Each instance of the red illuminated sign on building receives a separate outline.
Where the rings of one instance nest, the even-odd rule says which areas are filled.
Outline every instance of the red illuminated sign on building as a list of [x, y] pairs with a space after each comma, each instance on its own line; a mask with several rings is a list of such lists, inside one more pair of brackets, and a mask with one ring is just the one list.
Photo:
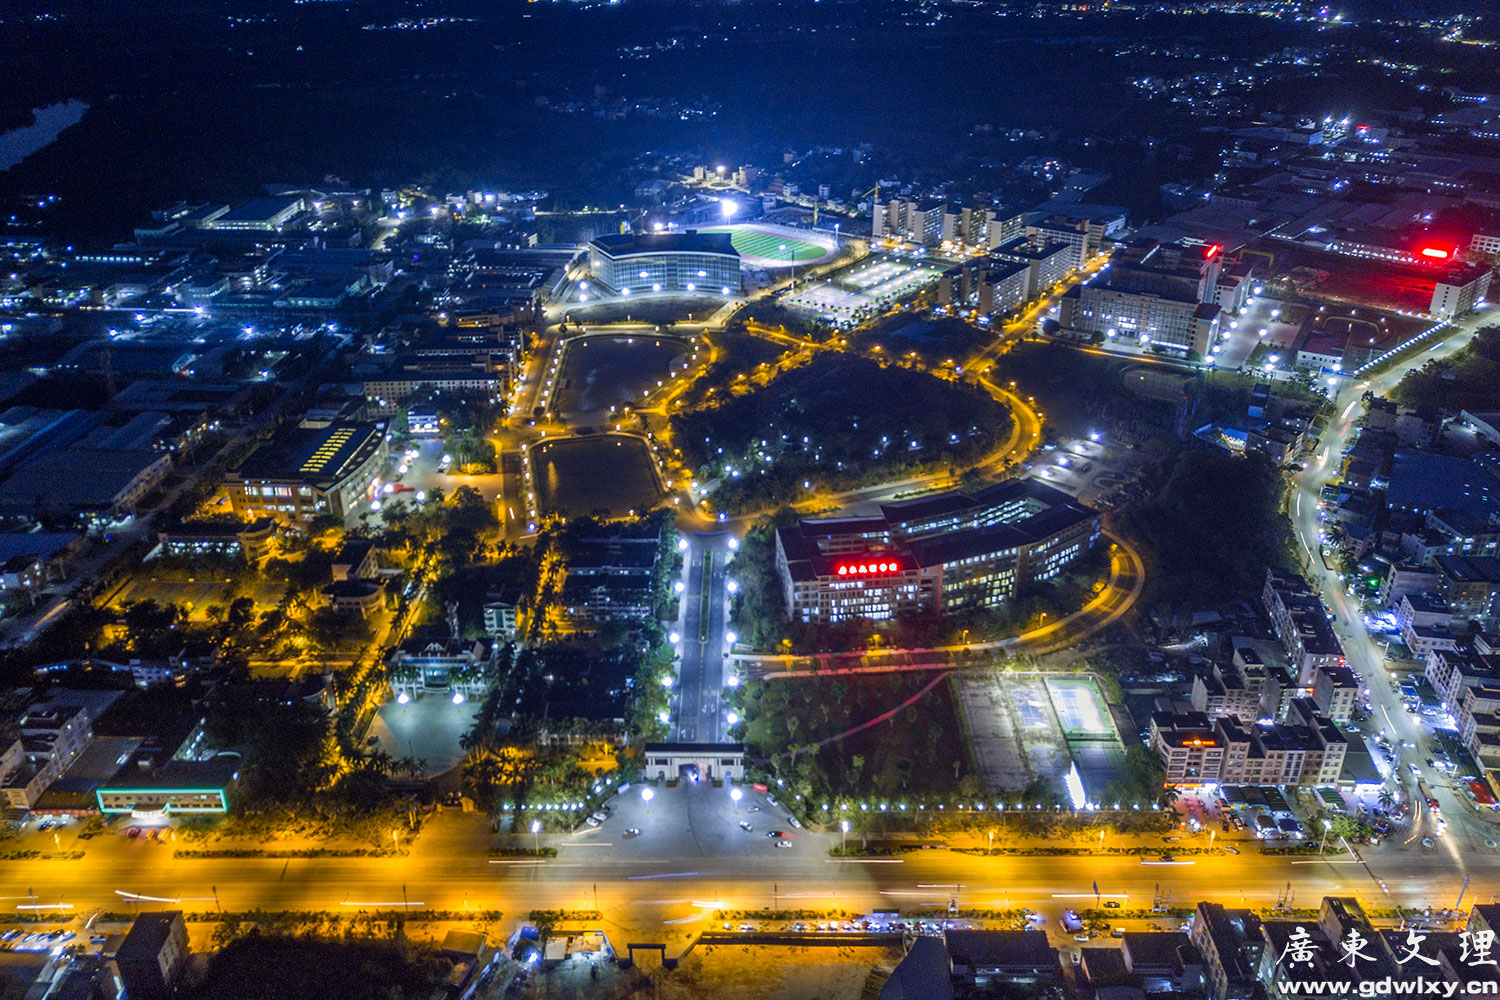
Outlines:
[[1440, 259], [1448, 259], [1453, 255], [1453, 251], [1437, 247], [1425, 247], [1421, 249], [1421, 254], [1426, 257]]
[[903, 568], [899, 560], [890, 555], [867, 556], [864, 558], [838, 564], [835, 568], [836, 575], [843, 577], [856, 576], [860, 577], [900, 572]]
[[1205, 259], [1212, 259], [1220, 250], [1220, 245], [1210, 245], [1207, 249], [1205, 256]]

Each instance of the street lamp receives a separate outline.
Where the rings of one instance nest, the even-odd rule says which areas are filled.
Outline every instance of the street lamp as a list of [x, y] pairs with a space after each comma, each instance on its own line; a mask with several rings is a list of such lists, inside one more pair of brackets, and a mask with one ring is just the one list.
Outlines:
[[734, 805], [734, 813], [738, 815], [738, 802], [742, 799], [743, 793], [739, 788], [733, 788], [730, 792], [730, 797]]
[[534, 853], [539, 855], [539, 832], [541, 828], [541, 823], [539, 819], [534, 819], [531, 823], [530, 828], [534, 838]]
[[654, 797], [654, 791], [649, 787], [642, 788], [641, 797], [646, 806], [646, 815], [649, 815], [651, 801]]
[[850, 828], [850, 822], [846, 819], [841, 821], [840, 825], [841, 833], [841, 855], [846, 853], [847, 841], [847, 834]]

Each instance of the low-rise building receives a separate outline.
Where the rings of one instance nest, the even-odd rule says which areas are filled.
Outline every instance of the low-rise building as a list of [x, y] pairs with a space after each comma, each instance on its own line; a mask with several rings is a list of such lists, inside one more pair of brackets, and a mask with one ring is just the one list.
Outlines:
[[573, 538], [566, 548], [566, 573], [559, 595], [564, 622], [569, 628], [579, 631], [592, 631], [609, 621], [641, 621], [651, 615], [655, 596], [657, 569], [663, 544], [661, 528], [650, 521], [634, 525], [617, 525]]
[[484, 668], [488, 661], [488, 650], [482, 641], [419, 635], [406, 640], [393, 651], [388, 661], [392, 680], [399, 693], [409, 689], [433, 692], [453, 691], [468, 694], [481, 692], [486, 682]]
[[1206, 995], [1212, 1000], [1251, 1000], [1258, 993], [1259, 983], [1257, 974], [1264, 945], [1259, 919], [1249, 910], [1228, 909], [1220, 904], [1200, 902], [1195, 909], [1189, 928], [1190, 941], [1203, 957]]
[[1489, 770], [1500, 769], [1500, 682], [1481, 682], [1465, 689], [1459, 708], [1455, 715], [1460, 737], [1465, 747], [1483, 769]]
[[490, 594], [490, 600], [483, 605], [484, 625], [486, 634], [501, 641], [509, 641], [515, 638], [518, 624], [517, 613], [520, 595], [512, 593]]
[[159, 532], [157, 553], [180, 558], [193, 558], [207, 556], [234, 558], [242, 557], [252, 564], [257, 563], [269, 553], [277, 524], [274, 518], [262, 517], [249, 522], [227, 518], [210, 521], [189, 521], [169, 530]]
[[189, 943], [182, 911], [164, 911], [137, 914], [115, 958], [124, 983], [127, 997], [131, 1000], [164, 1000], [172, 994], [174, 984], [189, 954]]
[[1348, 743], [1333, 723], [1319, 714], [1310, 699], [1297, 699], [1288, 722], [1248, 725], [1228, 716], [1212, 720], [1202, 712], [1153, 714], [1149, 732], [1149, 746], [1167, 768], [1163, 783], [1173, 788], [1212, 785], [1332, 786], [1338, 782]]
[[1492, 619], [1500, 616], [1500, 559], [1493, 556], [1472, 556], [1436, 554], [1431, 561], [1438, 574], [1438, 590], [1454, 613], [1470, 619]]
[[1394, 608], [1406, 594], [1439, 590], [1439, 572], [1434, 566], [1400, 563], [1392, 566], [1382, 583], [1379, 596], [1383, 607]]
[[1060, 975], [1057, 951], [1049, 945], [1047, 935], [1042, 931], [984, 930], [947, 930], [943, 936], [951, 963], [952, 974], [955, 980], [970, 986], [984, 986], [991, 983], [1050, 983]]
[[1329, 623], [1329, 617], [1321, 600], [1300, 575], [1269, 568], [1262, 596], [1276, 635], [1281, 641], [1297, 677], [1297, 683], [1305, 688], [1311, 686], [1315, 670], [1322, 666], [1339, 666], [1345, 663], [1344, 651]]
[[1500, 684], [1500, 655], [1479, 653], [1466, 643], [1451, 649], [1434, 649], [1426, 655], [1425, 677], [1449, 713], [1456, 717], [1467, 689], [1474, 686]]
[[10, 768], [0, 775], [0, 789], [11, 808], [29, 809], [52, 782], [64, 772], [93, 738], [92, 719], [89, 710], [81, 704], [55, 702], [26, 710], [17, 721], [20, 738], [17, 742], [21, 751], [18, 759], [13, 752], [15, 744], [0, 759], [0, 769]]
[[1315, 670], [1312, 698], [1320, 713], [1334, 722], [1348, 722], [1352, 717], [1360, 701], [1360, 687], [1358, 678], [1348, 666], [1323, 666]]

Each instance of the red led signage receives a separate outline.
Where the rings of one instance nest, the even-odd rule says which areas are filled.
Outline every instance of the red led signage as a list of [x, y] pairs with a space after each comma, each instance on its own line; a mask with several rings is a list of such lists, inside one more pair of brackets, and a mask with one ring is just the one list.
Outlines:
[[1440, 259], [1448, 259], [1453, 255], [1453, 251], [1437, 247], [1425, 247], [1421, 249], [1421, 254], [1426, 257]]
[[1205, 259], [1212, 259], [1221, 249], [1219, 245], [1210, 245], [1207, 249], [1205, 256]]
[[899, 560], [892, 556], [881, 555], [867, 557], [838, 564], [835, 569], [836, 574], [841, 577], [856, 576], [860, 577], [900, 572], [903, 568]]

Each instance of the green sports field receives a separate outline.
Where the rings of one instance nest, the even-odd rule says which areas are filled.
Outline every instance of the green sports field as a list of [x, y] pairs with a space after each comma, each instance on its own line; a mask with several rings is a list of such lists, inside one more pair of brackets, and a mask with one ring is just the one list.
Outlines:
[[826, 247], [813, 242], [745, 229], [718, 227], [701, 230], [706, 233], [729, 233], [735, 250], [743, 257], [760, 258], [767, 261], [799, 263], [818, 260], [830, 255]]

